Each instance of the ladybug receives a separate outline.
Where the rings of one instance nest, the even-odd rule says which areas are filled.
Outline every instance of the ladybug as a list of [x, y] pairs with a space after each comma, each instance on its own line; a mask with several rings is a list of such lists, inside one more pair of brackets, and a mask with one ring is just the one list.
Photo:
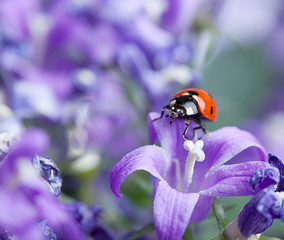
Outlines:
[[184, 140], [189, 139], [186, 136], [189, 126], [190, 120], [192, 120], [200, 126], [194, 128], [194, 134], [197, 129], [202, 129], [204, 133], [206, 133], [206, 129], [204, 124], [201, 120], [207, 120], [215, 122], [217, 117], [217, 107], [215, 102], [213, 98], [204, 90], [196, 88], [187, 88], [175, 94], [173, 98], [169, 102], [169, 104], [163, 107], [160, 118], [154, 119], [154, 121], [162, 118], [166, 110], [169, 114], [165, 117], [171, 117], [172, 119], [170, 123], [171, 125], [175, 119], [180, 117], [184, 117], [186, 127], [183, 133]]

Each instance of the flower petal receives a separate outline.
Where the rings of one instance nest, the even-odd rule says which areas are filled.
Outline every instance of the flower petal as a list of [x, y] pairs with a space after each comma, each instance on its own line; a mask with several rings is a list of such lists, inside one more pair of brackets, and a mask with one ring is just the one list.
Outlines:
[[[32, 162], [33, 157], [37, 154], [43, 154], [49, 146], [49, 139], [47, 134], [43, 130], [36, 128], [32, 128], [28, 130], [27, 130], [21, 137], [19, 141], [14, 143], [10, 151], [6, 157], [3, 165], [2, 168], [2, 173], [0, 177], [0, 182], [2, 181], [6, 181], [6, 179], [11, 177], [11, 175], [10, 171], [15, 172], [19, 161], [19, 160], [24, 158], [29, 160]], [[5, 172], [3, 169], [6, 169]]]
[[[243, 163], [251, 160], [256, 161], [267, 162], [267, 155], [264, 149], [259, 142], [253, 135], [246, 131], [241, 130], [235, 127], [225, 127], [208, 134], [203, 138], [204, 144], [203, 150], [205, 154], [205, 161], [196, 163], [194, 171], [193, 181], [191, 185], [191, 191], [197, 192], [204, 189], [204, 175], [206, 181], [206, 177], [211, 173], [208, 171], [214, 171], [214, 169], [224, 164]], [[254, 173], [252, 173], [248, 178], [252, 177]], [[234, 174], [232, 171], [230, 174]]]
[[163, 177], [168, 169], [170, 163], [166, 156], [166, 155], [163, 149], [159, 147], [152, 145], [154, 146], [144, 146], [133, 151], [122, 158], [113, 168], [110, 173], [109, 180], [111, 189], [116, 196], [121, 197], [123, 196], [119, 192], [120, 186], [127, 176], [135, 171], [139, 170], [143, 170], [147, 171], [155, 177], [163, 181]]
[[26, 131], [21, 137], [20, 141], [15, 144], [15, 148], [13, 149], [9, 155], [9, 158], [15, 158], [20, 155], [25, 157], [31, 160], [37, 154], [42, 154], [48, 148], [49, 144], [49, 139], [47, 133], [42, 130], [38, 128], [31, 128]]
[[169, 5], [166, 12], [164, 14], [162, 18], [162, 27], [163, 27], [167, 30], [175, 33], [179, 33], [185, 30], [189, 27], [193, 20], [198, 7], [200, 3], [200, 1], [192, 0], [194, 1], [180, 0], [168, 0], [167, 2]]
[[169, 186], [166, 181], [160, 181], [156, 193], [154, 201], [154, 222], [158, 237], [159, 240], [177, 240], [181, 239], [188, 224], [193, 211], [200, 195], [196, 193], [187, 193], [179, 192]]
[[183, 146], [183, 144], [177, 144], [179, 143], [173, 144], [173, 143], [180, 139], [182, 143], [184, 141], [182, 135], [183, 132], [185, 128], [186, 127], [183, 119], [179, 118], [177, 118], [171, 125], [170, 123], [172, 119], [170, 118], [165, 118], [167, 117], [160, 118], [160, 113], [155, 112], [151, 112], [148, 116], [149, 133], [150, 137], [150, 141], [153, 145], [156, 141], [160, 142], [163, 148], [167, 149], [172, 147], [175, 145], [179, 145]]
[[162, 147], [171, 159], [180, 159], [180, 166], [183, 170], [185, 161], [181, 161], [186, 159], [188, 152], [184, 149], [183, 144], [184, 140], [182, 135], [186, 126], [184, 120], [180, 118], [176, 119], [170, 126], [170, 119], [165, 117], [159, 120], [160, 114], [153, 112], [148, 115], [148, 125], [150, 142], [153, 144], [159, 141]]
[[252, 177], [257, 170], [262, 169], [269, 166], [269, 164], [265, 162], [257, 161], [253, 161], [249, 162], [229, 165], [223, 165], [209, 172], [209, 174], [205, 182], [205, 190], [200, 191], [200, 195], [201, 194], [212, 196], [242, 196], [254, 194], [253, 189], [248, 180]]
[[240, 129], [236, 127], [224, 127], [220, 129], [209, 134], [204, 137], [204, 151], [206, 156], [210, 157], [210, 161], [209, 166], [217, 165], [218, 166], [224, 164], [243, 151], [251, 147], [255, 147], [259, 153], [261, 161], [266, 161], [266, 157], [267, 155], [265, 150], [258, 140], [253, 135], [246, 131]]
[[213, 202], [213, 197], [211, 197], [204, 195], [199, 195], [199, 198], [197, 203], [195, 206], [192, 214], [188, 225], [193, 225], [191, 224], [196, 223], [201, 221], [205, 219], [209, 216], [211, 210], [212, 200]]

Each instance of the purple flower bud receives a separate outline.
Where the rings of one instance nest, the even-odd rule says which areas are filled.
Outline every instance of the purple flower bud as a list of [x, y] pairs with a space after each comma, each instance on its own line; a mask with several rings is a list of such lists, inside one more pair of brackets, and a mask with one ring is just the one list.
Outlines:
[[89, 207], [85, 204], [81, 202], [77, 202], [70, 204], [66, 204], [67, 211], [69, 211], [80, 226], [81, 230], [96, 240], [110, 240], [114, 238], [112, 232], [105, 226], [99, 221], [99, 216], [102, 210], [101, 208], [95, 205]]
[[271, 166], [272, 166], [278, 169], [280, 174], [279, 182], [277, 187], [276, 191], [280, 192], [284, 191], [284, 165], [281, 159], [280, 160], [277, 156], [270, 154], [268, 156], [268, 160]]
[[252, 185], [253, 190], [256, 191], [256, 189], [263, 189], [268, 186], [277, 184], [279, 182], [279, 178], [280, 174], [278, 169], [275, 167], [267, 167], [262, 170], [259, 170], [253, 175], [254, 176], [247, 181]]
[[33, 165], [35, 168], [40, 170], [40, 172], [41, 176], [45, 179], [47, 184], [49, 185], [51, 192], [55, 195], [53, 196], [58, 197], [60, 194], [62, 184], [62, 180], [60, 176], [59, 175], [59, 170], [56, 166], [54, 162], [51, 158], [43, 156], [36, 155], [33, 159]]
[[243, 236], [248, 237], [253, 234], [257, 234], [263, 232], [272, 225], [274, 219], [279, 219], [284, 220], [284, 212], [282, 208], [282, 199], [278, 197], [276, 193], [274, 192], [273, 187], [267, 187], [251, 198], [249, 202], [245, 205], [238, 217], [238, 225], [241, 232]]
[[50, 226], [48, 225], [47, 220], [43, 220], [39, 225], [41, 229], [42, 230], [46, 240], [57, 240], [57, 238], [54, 232]]

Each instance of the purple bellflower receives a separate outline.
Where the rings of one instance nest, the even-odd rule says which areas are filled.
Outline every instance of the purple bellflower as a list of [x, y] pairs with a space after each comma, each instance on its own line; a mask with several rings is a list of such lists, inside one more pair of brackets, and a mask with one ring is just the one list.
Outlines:
[[233, 221], [225, 230], [225, 234], [231, 237], [241, 236], [247, 238], [254, 234], [259, 234], [263, 232], [272, 225], [274, 219], [281, 219], [282, 222], [284, 222], [284, 212], [282, 204], [284, 185], [283, 187], [284, 171], [284, 165], [282, 161], [274, 155], [270, 154], [268, 156], [268, 161], [271, 166], [266, 167], [262, 170], [258, 170], [249, 181], [253, 189], [257, 192], [243, 208], [236, 220]]
[[[154, 176], [153, 203], [153, 207], [154, 223], [158, 238], [162, 240], [167, 239], [181, 239], [187, 226], [205, 219], [209, 215], [212, 201], [214, 196], [233, 196], [252, 195], [253, 191], [247, 179], [253, 176], [256, 170], [270, 165], [266, 161], [266, 155], [265, 151], [256, 138], [249, 133], [234, 127], [226, 127], [210, 133], [203, 138], [203, 141], [199, 140], [195, 144], [191, 141], [184, 141], [182, 135], [185, 126], [183, 119], [177, 119], [170, 127], [169, 119], [165, 118], [152, 122], [152, 120], [160, 116], [156, 113], [151, 113], [149, 120], [149, 128], [150, 140], [153, 143], [159, 140], [161, 147], [154, 145], [144, 146], [133, 151], [125, 156], [113, 168], [110, 173], [110, 187], [116, 196], [123, 197], [119, 192], [120, 185], [128, 175], [138, 170], [143, 170], [147, 171]], [[249, 154], [253, 152], [258, 156], [252, 162]]]
[[61, 239], [85, 239], [83, 234], [78, 227], [76, 223], [64, 208], [63, 204], [58, 201], [58, 199], [51, 194], [46, 184], [42, 181], [38, 171], [32, 165], [32, 159], [37, 154], [43, 154], [47, 149], [49, 142], [47, 135], [41, 130], [37, 129], [31, 129], [22, 135], [20, 140], [12, 145], [9, 152], [3, 160], [0, 169], [0, 219], [1, 233], [6, 231], [21, 240], [36, 239], [44, 239], [39, 223], [45, 220], [58, 236], [65, 236]]
[[[160, 1], [124, 0], [80, 1], [60, 0], [62, 1], [28, 0], [24, 5], [18, 0], [13, 1], [3, 0], [0, 11], [0, 43], [1, 47], [0, 62], [3, 67], [3, 78], [9, 103], [19, 118], [28, 118], [43, 117], [55, 122], [62, 121], [65, 103], [76, 98], [76, 85], [72, 80], [74, 73], [90, 66], [105, 69], [121, 67], [120, 65], [131, 64], [140, 71], [138, 75], [127, 74], [132, 78], [141, 82], [142, 88], [160, 110], [160, 103], [172, 93], [173, 87], [179, 89], [181, 85], [187, 85], [193, 79], [191, 71], [188, 67], [189, 62], [192, 58], [192, 50], [189, 39], [186, 34], [197, 10], [200, 1], [173, 0]], [[139, 52], [133, 52], [132, 46], [136, 46]], [[142, 58], [146, 59], [145, 66]]]

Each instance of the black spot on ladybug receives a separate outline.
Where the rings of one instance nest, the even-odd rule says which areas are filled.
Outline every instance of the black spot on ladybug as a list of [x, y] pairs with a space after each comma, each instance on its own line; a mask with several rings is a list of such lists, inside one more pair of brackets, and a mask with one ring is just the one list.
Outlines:
[[211, 105], [210, 114], [213, 114], [213, 107]]
[[189, 91], [187, 92], [191, 95], [197, 95], [198, 96], [199, 95], [198, 92], [193, 91]]

